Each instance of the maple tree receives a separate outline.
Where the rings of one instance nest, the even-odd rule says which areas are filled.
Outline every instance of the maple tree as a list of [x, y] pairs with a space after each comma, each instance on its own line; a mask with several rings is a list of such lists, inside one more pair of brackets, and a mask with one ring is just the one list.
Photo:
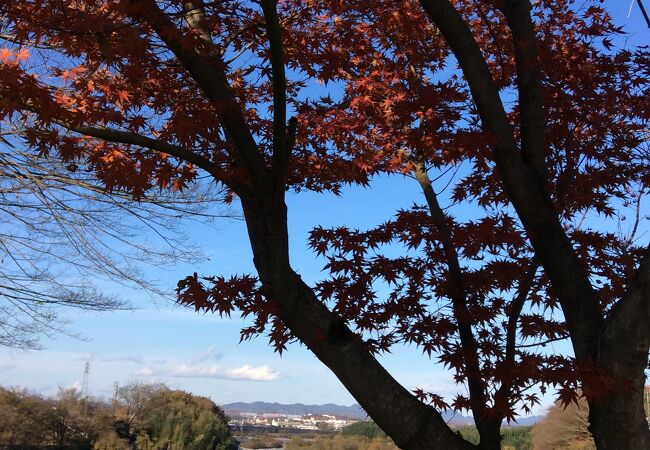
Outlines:
[[[619, 31], [598, 4], [581, 9], [568, 1], [462, 1], [434, 0], [387, 2], [296, 1], [64, 1], [2, 2], [4, 47], [0, 51], [0, 106], [5, 119], [21, 129], [26, 145], [94, 171], [110, 190], [125, 190], [139, 200], [155, 189], [183, 190], [202, 170], [229, 189], [228, 200], [238, 199], [246, 220], [257, 275], [201, 277], [197, 274], [179, 282], [179, 301], [200, 310], [251, 315], [255, 323], [242, 331], [244, 337], [266, 332], [279, 351], [293, 338], [305, 344], [336, 376], [400, 448], [474, 448], [451, 430], [432, 405], [472, 411], [481, 439], [480, 448], [499, 448], [501, 421], [538, 400], [531, 388], [557, 387], [564, 402], [575, 400], [578, 383], [590, 403], [591, 430], [599, 448], [646, 448], [650, 440], [641, 402], [648, 357], [650, 306], [648, 252], [635, 237], [642, 223], [641, 202], [648, 185], [647, 122], [647, 50], [618, 50], [611, 41]], [[309, 243], [327, 258], [330, 276], [311, 288], [289, 264], [286, 190], [339, 191], [345, 183], [367, 184], [372, 175], [385, 172], [411, 175], [420, 184], [427, 205], [399, 212], [396, 218], [367, 231], [315, 228]], [[374, 357], [397, 343], [413, 343], [449, 366], [469, 392], [448, 402], [434, 393], [418, 392], [419, 399], [398, 383]], [[546, 342], [570, 338], [575, 357], [552, 354], [542, 347]], [[317, 82], [331, 83], [330, 94], [318, 99], [308, 95]], [[628, 234], [615, 230], [629, 210], [635, 218]], [[382, 250], [404, 245], [403, 257], [386, 256]], [[435, 190], [449, 183], [451, 196]]]
[[[495, 143], [476, 124], [481, 122], [480, 111], [468, 111], [462, 102], [472, 94], [457, 89], [457, 78], [448, 76], [446, 85], [434, 76], [448, 56], [419, 58], [401, 50], [416, 47], [401, 30], [379, 49], [374, 49], [370, 38], [362, 46], [375, 56], [360, 70], [364, 60], [354, 60], [355, 66], [340, 65], [340, 78], [346, 80], [346, 94], [335, 106], [329, 97], [318, 106], [312, 129], [322, 126], [326, 135], [336, 132], [342, 148], [365, 145], [377, 155], [399, 148], [396, 171], [408, 173], [421, 185], [427, 206], [400, 212], [395, 219], [363, 233], [343, 227], [329, 230], [317, 229], [312, 234], [312, 247], [327, 255], [332, 278], [318, 285], [320, 296], [333, 301], [334, 309], [361, 330], [378, 334], [370, 342], [384, 350], [395, 342], [414, 343], [456, 371], [456, 380], [466, 380], [469, 395], [453, 398], [453, 409], [471, 409], [483, 442], [499, 442], [498, 422], [512, 414], [514, 401], [526, 410], [539, 399], [529, 390], [536, 383], [544, 393], [547, 384], [555, 384], [564, 403], [577, 401], [576, 377], [584, 383], [590, 400], [597, 402], [625, 387], [618, 380], [583, 359], [563, 358], [538, 346], [567, 338], [572, 332], [556, 313], [562, 305], [557, 293], [549, 289], [549, 278], [525, 235], [532, 234], [509, 204], [513, 198], [499, 188], [498, 167], [485, 157]], [[606, 314], [613, 303], [621, 299], [644, 249], [636, 241], [647, 160], [644, 66], [648, 55], [621, 51], [608, 54], [593, 42], [596, 35], [611, 50], [611, 36], [619, 32], [601, 8], [588, 8], [582, 17], [601, 21], [592, 28], [572, 28], [577, 16], [565, 3], [534, 11], [545, 33], [539, 40], [539, 68], [542, 88], [553, 107], [545, 110], [547, 149], [545, 175], [563, 227], [589, 268]], [[516, 56], [499, 53], [509, 45], [495, 36], [508, 36], [507, 25], [488, 20], [484, 9], [464, 12], [487, 30], [492, 76], [501, 91], [517, 89]], [[347, 14], [345, 5], [338, 11], [341, 27], [333, 36], [353, 27], [356, 19], [372, 15], [355, 5]], [[382, 246], [391, 254], [393, 242], [422, 252], [390, 258], [383, 255]], [[432, 187], [427, 168], [443, 178], [437, 185], [451, 193], [440, 196]], [[517, 135], [523, 131], [517, 125], [519, 111], [516, 107], [507, 113]], [[435, 394], [418, 392], [441, 408], [450, 406]], [[563, 36], [563, 51], [554, 50], [555, 40], [544, 42], [543, 36]], [[634, 219], [625, 233], [615, 232], [629, 214]], [[472, 207], [471, 220], [455, 218], [453, 212], [467, 217], [467, 207]], [[381, 298], [382, 284], [392, 286], [390, 294]], [[428, 34], [409, 23], [415, 37]], [[643, 385], [643, 370], [635, 388], [638, 395]], [[590, 61], [583, 67], [576, 67], [574, 58]], [[373, 130], [364, 136], [358, 131], [364, 127]], [[640, 361], [647, 361], [647, 353], [641, 353]], [[640, 431], [645, 429], [642, 421], [637, 418]], [[395, 11], [382, 12], [395, 18]]]

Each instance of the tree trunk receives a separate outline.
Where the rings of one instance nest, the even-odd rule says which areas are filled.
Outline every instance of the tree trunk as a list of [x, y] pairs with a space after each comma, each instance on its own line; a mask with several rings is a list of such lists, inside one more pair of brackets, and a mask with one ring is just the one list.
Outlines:
[[243, 198], [242, 202], [255, 263], [260, 279], [269, 299], [278, 303], [280, 318], [293, 334], [305, 344], [337, 377], [370, 416], [402, 450], [440, 449], [445, 450], [462, 450], [476, 448], [448, 427], [439, 413], [433, 408], [424, 404], [402, 386], [385, 370], [368, 350], [359, 336], [351, 331], [343, 321], [325, 307], [316, 297], [313, 291], [290, 266], [288, 253], [287, 210], [283, 200], [268, 198]]
[[613, 308], [608, 318], [600, 340], [598, 360], [598, 366], [622, 385], [615, 387], [615, 391], [600, 402], [594, 400], [590, 402], [590, 429], [599, 450], [650, 449], [650, 432], [643, 404], [644, 387], [646, 380], [645, 373], [648, 363], [650, 319], [650, 304], [647, 300], [650, 295], [650, 281], [647, 277], [650, 273], [650, 252], [647, 252], [631, 285], [626, 296]]
[[501, 450], [501, 425], [502, 419], [500, 418], [489, 419], [485, 418], [473, 419], [479, 432], [480, 440], [478, 447], [478, 449], [485, 450]]
[[624, 393], [615, 393], [602, 402], [590, 402], [590, 424], [589, 429], [593, 436], [598, 450], [650, 450], [650, 432], [644, 411], [643, 402], [643, 390], [645, 377], [637, 377], [633, 391]]

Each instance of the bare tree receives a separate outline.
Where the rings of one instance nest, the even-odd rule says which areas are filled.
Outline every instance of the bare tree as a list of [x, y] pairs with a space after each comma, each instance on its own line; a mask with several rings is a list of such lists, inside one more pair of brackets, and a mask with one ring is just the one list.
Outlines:
[[576, 450], [590, 450], [596, 448], [593, 438], [588, 430], [589, 422], [589, 408], [586, 399], [581, 397], [577, 403], [572, 403], [565, 407], [559, 404], [556, 404], [550, 408], [546, 417], [534, 428], [533, 435], [533, 442], [535, 450], [571, 449]]
[[100, 291], [92, 280], [108, 280], [144, 290], [155, 296], [165, 296], [170, 293], [143, 275], [143, 263], [165, 268], [178, 261], [196, 261], [200, 253], [187, 244], [181, 225], [185, 220], [208, 221], [217, 215], [207, 208], [220, 194], [209, 185], [200, 183], [190, 191], [162, 192], [135, 203], [130, 195], [106, 190], [91, 172], [77, 170], [75, 164], [65, 163], [18, 147], [4, 136], [0, 145], [0, 299], [0, 346], [27, 349], [40, 348], [40, 337], [60, 332], [71, 334], [59, 312], [65, 307], [96, 311], [121, 310], [130, 306], [118, 298]]
[[117, 397], [123, 407], [123, 415], [126, 422], [131, 426], [141, 421], [143, 412], [149, 401], [157, 394], [168, 389], [164, 384], [160, 383], [151, 384], [143, 382], [135, 382], [126, 386], [120, 387], [117, 392]]

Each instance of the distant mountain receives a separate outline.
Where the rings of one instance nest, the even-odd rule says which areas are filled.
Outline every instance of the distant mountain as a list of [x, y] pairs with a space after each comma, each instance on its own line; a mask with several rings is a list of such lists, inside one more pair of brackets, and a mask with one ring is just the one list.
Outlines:
[[[451, 412], [445, 411], [441, 413], [444, 420], [449, 424], [456, 427], [467, 426], [474, 426], [473, 416], [465, 416]], [[509, 424], [504, 421], [501, 428], [510, 428], [526, 426], [533, 426], [544, 418], [544, 416], [524, 416], [522, 417], [518, 417], [516, 422], [512, 422]]]
[[524, 417], [519, 417], [517, 418], [517, 422], [515, 424], [514, 422], [509, 425], [506, 423], [502, 426], [507, 427], [530, 426], [534, 425], [544, 419], [544, 416], [528, 416]]
[[315, 414], [313, 415], [327, 414], [357, 419], [364, 419], [368, 416], [363, 409], [357, 404], [350, 406], [344, 406], [332, 404], [314, 405], [307, 405], [299, 403], [291, 404], [287, 404], [260, 402], [247, 403], [239, 402], [221, 405], [227, 414], [240, 413], [254, 413], [258, 414], [269, 413], [297, 415]]
[[443, 420], [452, 427], [473, 426], [474, 424], [472, 416], [464, 416], [458, 413], [451, 411], [445, 410], [441, 412]]
[[[474, 421], [472, 416], [464, 416], [457, 413], [447, 411], [443, 411], [441, 414], [446, 423], [454, 427], [469, 426], [474, 426]], [[545, 417], [543, 416], [521, 416], [523, 417], [518, 417], [516, 422], [512, 421], [509, 425], [505, 420], [502, 425], [503, 428], [509, 428], [535, 425]]]
[[[291, 404], [287, 404], [260, 402], [247, 403], [241, 402], [224, 404], [222, 407], [228, 415], [234, 415], [238, 413], [253, 413], [258, 414], [269, 413], [295, 415], [303, 415], [312, 414], [317, 415], [326, 414], [362, 420], [368, 419], [366, 412], [357, 404], [350, 406], [345, 406], [333, 404], [313, 405], [307, 405], [299, 403]], [[446, 411], [442, 413], [443, 419], [452, 426], [470, 426], [474, 425], [472, 416], [465, 416], [452, 412]], [[528, 417], [519, 417], [517, 423], [508, 424], [504, 423], [504, 427], [528, 426], [533, 425], [542, 419], [542, 416], [532, 416]]]

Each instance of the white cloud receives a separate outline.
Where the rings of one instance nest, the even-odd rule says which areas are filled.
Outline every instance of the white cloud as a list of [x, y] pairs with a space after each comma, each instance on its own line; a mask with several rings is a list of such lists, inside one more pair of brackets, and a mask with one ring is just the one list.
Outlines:
[[199, 364], [181, 364], [176, 366], [171, 370], [170, 375], [180, 377], [217, 377], [221, 372], [219, 368], [215, 365], [207, 366]]
[[67, 385], [62, 387], [63, 386], [59, 386], [59, 389], [69, 390], [81, 392], [82, 391], [82, 387], [80, 382], [78, 381], [75, 382]]
[[171, 369], [170, 375], [176, 377], [211, 378], [216, 378], [238, 380], [261, 381], [273, 381], [279, 378], [280, 373], [271, 369], [265, 365], [256, 367], [249, 365], [245, 365], [238, 368], [230, 369], [223, 369], [215, 364], [209, 366], [198, 364], [181, 364]]
[[228, 370], [224, 373], [230, 378], [235, 379], [242, 379], [258, 381], [271, 381], [275, 380], [279, 377], [280, 373], [272, 370], [267, 365], [256, 367], [249, 365], [245, 365], [235, 369]]

